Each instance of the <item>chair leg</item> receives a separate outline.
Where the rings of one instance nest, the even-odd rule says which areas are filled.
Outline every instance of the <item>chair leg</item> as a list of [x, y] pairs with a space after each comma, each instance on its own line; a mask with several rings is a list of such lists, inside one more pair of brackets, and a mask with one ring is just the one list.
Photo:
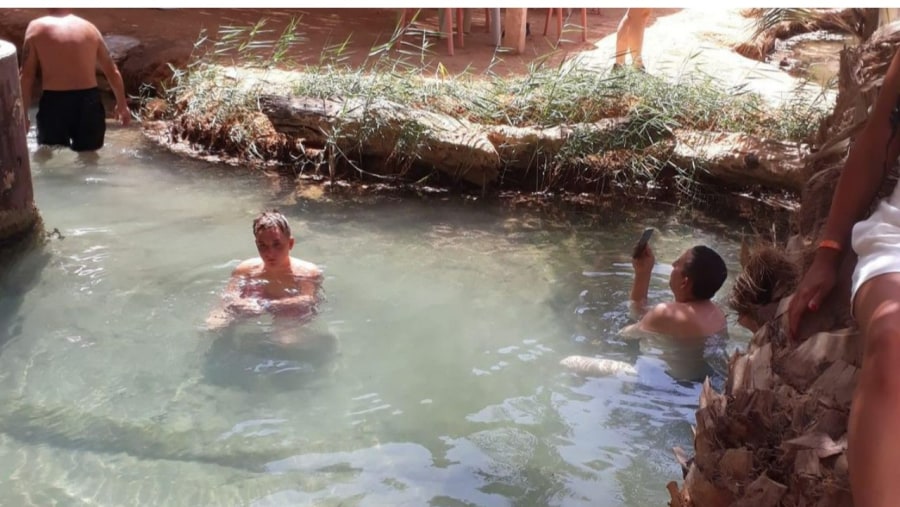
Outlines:
[[555, 9], [551, 8], [546, 10], [547, 11], [545, 19], [545, 24], [544, 29], [542, 34], [546, 36], [549, 28], [549, 24], [552, 17]]
[[460, 8], [455, 9], [456, 13], [457, 24], [457, 28], [459, 40], [459, 47], [464, 49], [464, 9]]
[[563, 15], [562, 8], [558, 8], [554, 10], [556, 10], [557, 18], [557, 41], [561, 40], [562, 33], [563, 29]]
[[448, 54], [451, 56], [454, 56], [453, 28], [453, 9], [447, 8], [443, 9], [444, 15], [444, 31], [446, 35], [447, 39]]
[[582, 41], [585, 42], [587, 41], [587, 9], [582, 7], [581, 12], [582, 35]]

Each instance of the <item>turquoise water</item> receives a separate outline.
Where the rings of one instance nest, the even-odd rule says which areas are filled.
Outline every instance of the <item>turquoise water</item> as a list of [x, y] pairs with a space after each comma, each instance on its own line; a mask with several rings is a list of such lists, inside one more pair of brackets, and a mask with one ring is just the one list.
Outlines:
[[[4, 270], [0, 283], [0, 505], [410, 505], [415, 506], [666, 505], [665, 483], [682, 478], [670, 447], [690, 447], [699, 383], [669, 376], [666, 358], [679, 353], [661, 344], [623, 341], [616, 334], [629, 320], [626, 301], [632, 274], [626, 252], [646, 225], [659, 229], [653, 243], [659, 261], [650, 292], [652, 302], [666, 298], [668, 265], [684, 248], [703, 241], [724, 253], [732, 273], [738, 267], [734, 225], [653, 210], [560, 214], [520, 210], [469, 199], [310, 201], [296, 196], [290, 183], [247, 171], [182, 160], [147, 145], [133, 130], [112, 129], [98, 161], [88, 163], [65, 151], [33, 164], [36, 199], [48, 230], [58, 229], [63, 236]], [[297, 241], [293, 255], [324, 266], [326, 300], [316, 322], [293, 331], [303, 345], [289, 348], [270, 344], [271, 322], [263, 318], [224, 332], [206, 332], [202, 323], [239, 260], [255, 255], [250, 224], [257, 211], [275, 205], [288, 215]], [[562, 368], [558, 361], [571, 354], [605, 357], [634, 364], [639, 374], [584, 379]], [[747, 336], [733, 328], [731, 348]]]

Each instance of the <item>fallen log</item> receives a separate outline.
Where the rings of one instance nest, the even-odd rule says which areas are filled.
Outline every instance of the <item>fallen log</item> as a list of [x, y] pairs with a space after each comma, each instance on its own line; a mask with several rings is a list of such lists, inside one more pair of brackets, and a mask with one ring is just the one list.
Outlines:
[[572, 125], [562, 125], [546, 128], [508, 126], [504, 125], [487, 127], [487, 136], [501, 157], [504, 167], [527, 170], [539, 165], [540, 161], [554, 160], [562, 153], [567, 143], [576, 135], [586, 135], [603, 144], [603, 139], [617, 139], [627, 135], [628, 118], [609, 118], [593, 123], [584, 123]]
[[809, 177], [803, 160], [809, 155], [809, 146], [756, 137], [741, 133], [730, 133], [691, 131], [675, 131], [675, 146], [672, 156], [672, 163], [681, 167], [694, 167], [716, 180], [735, 185], [761, 185], [767, 187], [787, 190], [800, 193]]
[[417, 162], [481, 186], [496, 180], [501, 166], [499, 154], [480, 127], [462, 119], [454, 119], [442, 114], [411, 108], [385, 100], [348, 99], [341, 101], [270, 95], [262, 95], [259, 99], [260, 108], [272, 123], [276, 131], [302, 139], [305, 146], [326, 147], [335, 142], [335, 148], [346, 154], [354, 153], [388, 160], [412, 157]]
[[431, 111], [425, 111], [382, 99], [369, 100], [358, 98], [339, 100], [264, 94], [259, 97], [260, 110], [270, 121], [275, 131], [298, 140], [306, 148], [325, 148], [331, 145], [346, 156], [374, 157], [388, 162], [409, 160], [482, 186], [495, 181], [501, 170], [527, 171], [570, 164], [594, 153], [584, 153], [585, 147], [601, 152], [606, 149], [631, 150], [638, 156], [646, 148], [655, 145], [665, 146], [668, 159], [660, 161], [692, 172], [697, 176], [739, 187], [761, 187], [799, 192], [807, 179], [802, 160], [810, 153], [807, 145], [757, 138], [745, 134], [681, 130], [677, 131], [637, 132], [628, 117], [610, 118], [594, 122], [549, 127], [485, 126]]

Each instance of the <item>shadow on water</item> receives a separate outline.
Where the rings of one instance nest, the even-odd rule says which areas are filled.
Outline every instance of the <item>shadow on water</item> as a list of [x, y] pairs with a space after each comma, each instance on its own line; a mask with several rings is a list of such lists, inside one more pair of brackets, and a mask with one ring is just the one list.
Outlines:
[[246, 326], [236, 326], [218, 332], [206, 355], [204, 369], [204, 378], [208, 383], [222, 387], [236, 388], [253, 392], [269, 392], [286, 391], [314, 387], [330, 376], [338, 366], [339, 342], [336, 335], [313, 324], [308, 326], [293, 326], [279, 329], [253, 328]]
[[[281, 437], [262, 438], [258, 437], [237, 437], [222, 440], [220, 433], [203, 428], [192, 427], [179, 431], [150, 420], [136, 421], [100, 416], [69, 407], [52, 407], [11, 399], [3, 399], [4, 412], [0, 417], [0, 432], [22, 442], [65, 449], [111, 454], [123, 453], [140, 458], [206, 463], [243, 470], [261, 471], [265, 463], [288, 456], [296, 452], [296, 447]], [[236, 442], [233, 438], [243, 438], [244, 442]]]
[[[0, 275], [0, 293], [2, 297], [0, 304], [0, 354], [8, 342], [21, 335], [21, 329], [24, 318], [19, 312], [26, 294], [36, 286], [44, 269], [49, 265], [52, 255], [42, 239], [38, 239], [36, 245], [14, 253], [7, 257], [0, 260], [6, 267]], [[43, 231], [36, 233], [43, 236]]]
[[[204, 426], [199, 420], [186, 428], [177, 429], [164, 422], [166, 414], [139, 420], [99, 415], [71, 406], [54, 406], [13, 398], [1, 398], [0, 432], [21, 442], [64, 449], [110, 454], [124, 453], [138, 458], [213, 464], [245, 471], [262, 472], [266, 463], [296, 454], [296, 442], [283, 436], [233, 435], [225, 439], [218, 428]], [[293, 344], [277, 344], [269, 341], [267, 332], [248, 333], [238, 330], [221, 333], [213, 343], [206, 358], [206, 379], [220, 385], [254, 391], [284, 391], [307, 388], [327, 379], [336, 366], [336, 358], [339, 354], [337, 337], [331, 332], [313, 329], [304, 329]], [[19, 273], [33, 273], [27, 278], [32, 283], [49, 256], [32, 256], [27, 257], [28, 262], [19, 264]], [[17, 307], [4, 305], [4, 317]], [[6, 276], [3, 282], [4, 289], [13, 285]], [[17, 276], [14, 283], [21, 284], [23, 277]], [[307, 442], [314, 453], [317, 444]]]
[[[127, 454], [138, 458], [211, 464], [245, 471], [262, 472], [266, 463], [296, 454], [296, 441], [282, 436], [234, 435], [224, 439], [219, 428], [204, 425], [200, 419], [184, 429], [166, 423], [167, 413], [139, 420], [95, 414], [77, 407], [47, 405], [22, 399], [0, 397], [0, 432], [23, 443], [104, 454]], [[327, 331], [308, 329], [294, 344], [278, 344], [267, 341], [267, 333], [243, 333], [239, 330], [221, 333], [213, 343], [206, 358], [206, 379], [218, 384], [255, 391], [284, 391], [308, 388], [320, 380], [324, 381], [336, 365], [336, 358], [339, 354], [337, 336]], [[39, 268], [46, 264], [47, 255], [38, 257], [32, 254], [27, 258]], [[27, 268], [20, 263], [20, 272], [36, 273], [40, 270], [26, 262]], [[2, 283], [4, 288], [11, 286], [7, 276]], [[7, 314], [12, 307], [4, 305], [4, 318]], [[314, 451], [317, 444], [306, 442]], [[22, 277], [15, 277], [18, 284]]]

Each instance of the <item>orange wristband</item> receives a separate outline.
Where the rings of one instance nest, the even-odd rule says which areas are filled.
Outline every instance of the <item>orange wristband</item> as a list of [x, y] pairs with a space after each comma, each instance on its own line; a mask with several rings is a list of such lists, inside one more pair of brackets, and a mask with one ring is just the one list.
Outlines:
[[817, 248], [822, 248], [831, 249], [839, 252], [842, 251], [842, 247], [837, 241], [831, 240], [821, 240]]

